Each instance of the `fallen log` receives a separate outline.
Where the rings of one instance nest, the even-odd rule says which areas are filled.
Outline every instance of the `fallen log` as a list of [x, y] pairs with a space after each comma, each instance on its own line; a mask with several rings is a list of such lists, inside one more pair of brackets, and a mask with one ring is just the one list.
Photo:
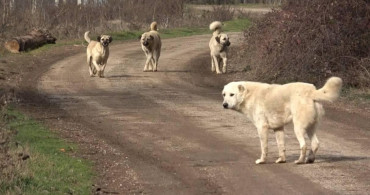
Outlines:
[[43, 30], [37, 29], [32, 31], [27, 35], [15, 37], [5, 43], [4, 45], [7, 50], [13, 53], [18, 53], [24, 51], [28, 51], [39, 47], [45, 44], [54, 44], [57, 39], [50, 34], [47, 30]]

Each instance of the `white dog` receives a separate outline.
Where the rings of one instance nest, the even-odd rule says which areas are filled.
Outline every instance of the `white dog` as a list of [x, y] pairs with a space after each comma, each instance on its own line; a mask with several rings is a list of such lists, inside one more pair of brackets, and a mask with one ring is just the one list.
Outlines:
[[94, 76], [97, 72], [99, 77], [104, 77], [104, 72], [107, 62], [109, 55], [109, 45], [112, 41], [112, 37], [108, 35], [102, 35], [97, 37], [97, 41], [92, 41], [89, 37], [89, 31], [86, 31], [84, 35], [85, 40], [89, 43], [88, 47], [87, 48], [87, 61], [89, 68], [89, 72], [90, 76]]
[[215, 21], [211, 23], [209, 28], [213, 31], [213, 35], [209, 43], [211, 59], [212, 67], [212, 72], [216, 72], [217, 74], [221, 74], [220, 67], [221, 61], [223, 62], [222, 71], [222, 73], [226, 73], [227, 69], [227, 59], [228, 47], [232, 43], [230, 43], [228, 35], [224, 33], [220, 33], [222, 32], [222, 23], [218, 21]]
[[[309, 163], [313, 163], [315, 159], [315, 155], [319, 146], [319, 142], [316, 136], [316, 129], [320, 119], [325, 114], [322, 106], [321, 101], [325, 101], [332, 102], [338, 98], [342, 87], [342, 79], [335, 77], [329, 78], [323, 88], [317, 90], [314, 85], [306, 83], [291, 83], [283, 85], [268, 84], [255, 82], [231, 82], [224, 87], [222, 94], [224, 98], [223, 107], [227, 109], [232, 109], [247, 115], [248, 117], [257, 128], [260, 139], [262, 153], [260, 159], [256, 160], [256, 164], [265, 163], [267, 154], [267, 137], [269, 128], [274, 130], [279, 151], [279, 157], [275, 163], [284, 163], [286, 160], [285, 153], [284, 130], [284, 126], [292, 121], [294, 125], [294, 131], [299, 142], [301, 151], [299, 159], [295, 161], [296, 164]], [[311, 147], [308, 158], [305, 160], [307, 147], [304, 137], [306, 133], [311, 141]]]
[[158, 61], [160, 56], [161, 48], [161, 39], [158, 32], [157, 31], [157, 24], [156, 22], [152, 22], [150, 26], [151, 30], [148, 32], [143, 33], [139, 38], [141, 43], [142, 49], [147, 57], [146, 62], [144, 68], [144, 72], [149, 71], [157, 71]]

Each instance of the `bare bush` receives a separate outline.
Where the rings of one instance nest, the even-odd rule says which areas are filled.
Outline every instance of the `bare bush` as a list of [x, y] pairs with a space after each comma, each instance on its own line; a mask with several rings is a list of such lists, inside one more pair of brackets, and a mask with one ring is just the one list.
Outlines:
[[75, 0], [60, 0], [58, 4], [50, 0], [0, 0], [1, 13], [0, 30], [1, 39], [5, 39], [17, 35], [26, 33], [35, 28], [44, 29], [49, 29], [51, 33], [59, 38], [81, 37], [86, 30], [94, 31], [97, 33], [113, 31], [128, 30], [128, 28], [138, 29], [147, 28], [148, 24], [155, 19], [164, 29], [176, 25], [178, 20], [182, 18], [184, 6], [184, 0], [117, 0], [101, 1], [85, 0], [80, 4]]
[[302, 81], [318, 84], [322, 84], [329, 76], [339, 76], [343, 78], [347, 86], [360, 87], [370, 87], [370, 69], [369, 56], [370, 52], [369, 35], [370, 8], [366, 0], [344, 0], [340, 1], [328, 0], [305, 0], [295, 1], [291, 0], [278, 11], [276, 10], [269, 14], [251, 28], [245, 32], [246, 40], [244, 47], [244, 68], [248, 71], [249, 79], [271, 82], [279, 82]]

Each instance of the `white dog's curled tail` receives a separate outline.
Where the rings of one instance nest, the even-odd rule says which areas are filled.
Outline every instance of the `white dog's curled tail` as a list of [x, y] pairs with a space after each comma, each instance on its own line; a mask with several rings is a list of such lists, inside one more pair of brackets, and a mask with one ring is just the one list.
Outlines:
[[211, 31], [214, 31], [214, 33], [212, 34], [216, 35], [220, 34], [222, 32], [222, 28], [223, 24], [219, 21], [215, 21], [211, 23], [209, 27]]
[[157, 31], [158, 30], [157, 26], [157, 22], [152, 22], [150, 26], [151, 31]]
[[323, 87], [317, 90], [313, 93], [313, 99], [319, 101], [326, 101], [331, 102], [335, 101], [339, 97], [343, 83], [342, 79], [338, 77], [333, 77], [329, 78]]
[[85, 40], [89, 43], [91, 42], [91, 38], [90, 40], [89, 35], [90, 31], [86, 31], [84, 35]]

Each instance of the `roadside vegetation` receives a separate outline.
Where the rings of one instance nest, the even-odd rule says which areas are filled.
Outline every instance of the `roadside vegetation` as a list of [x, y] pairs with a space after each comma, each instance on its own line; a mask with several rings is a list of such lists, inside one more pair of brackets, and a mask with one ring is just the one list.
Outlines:
[[266, 16], [258, 21], [250, 28], [245, 31], [245, 41], [241, 48], [240, 66], [240, 70], [244, 70], [249, 79], [253, 80], [276, 83], [283, 83], [295, 81], [301, 81], [321, 85], [331, 76], [338, 76], [342, 78], [346, 87], [362, 89], [368, 89], [370, 85], [370, 33], [369, 29], [370, 13], [370, 8], [367, 1], [363, 0], [344, 0], [340, 1], [326, 0], [302, 0], [300, 1], [290, 0], [279, 9], [267, 14]]
[[93, 176], [92, 165], [91, 163], [73, 156], [78, 150], [75, 144], [69, 143], [59, 138], [57, 134], [48, 129], [39, 123], [10, 108], [3, 108], [1, 113], [3, 126], [0, 135], [1, 146], [0, 163], [1, 170], [0, 179], [0, 194], [91, 194], [91, 189]]

